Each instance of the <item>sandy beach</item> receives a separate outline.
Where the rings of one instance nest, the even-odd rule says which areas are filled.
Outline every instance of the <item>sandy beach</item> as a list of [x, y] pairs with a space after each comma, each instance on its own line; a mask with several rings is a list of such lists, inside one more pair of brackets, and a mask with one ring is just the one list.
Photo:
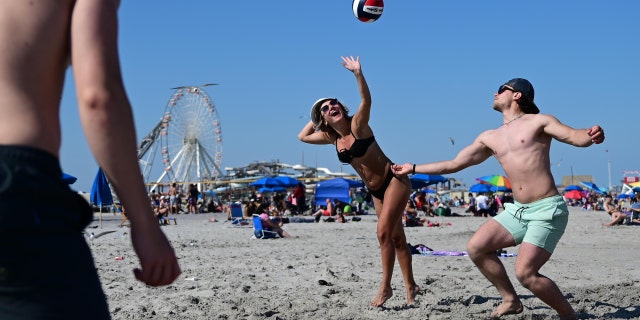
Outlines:
[[[283, 227], [294, 237], [283, 239], [252, 239], [253, 228], [233, 226], [222, 213], [189, 215], [176, 215], [178, 224], [162, 227], [176, 251], [182, 271], [181, 276], [171, 285], [160, 288], [151, 288], [135, 280], [131, 270], [139, 265], [130, 243], [129, 227], [119, 228], [120, 217], [109, 213], [102, 213], [102, 228], [97, 218], [86, 231], [97, 234], [107, 231], [113, 232], [88, 240], [90, 244], [113, 319], [482, 319], [500, 302], [500, 295], [465, 256], [437, 256], [413, 255], [414, 275], [421, 289], [417, 304], [407, 308], [402, 278], [397, 262], [393, 277], [394, 296], [381, 308], [370, 307], [369, 302], [377, 292], [381, 275], [380, 252], [376, 237], [376, 218], [374, 214], [362, 216], [362, 221], [343, 223], [288, 223]], [[540, 272], [553, 279], [567, 297], [581, 319], [640, 319], [640, 226], [603, 227], [609, 216], [603, 211], [582, 211], [578, 208], [571, 208], [570, 223], [552, 258]], [[487, 218], [463, 216], [459, 217], [434, 217], [444, 226], [404, 228], [410, 244], [423, 244], [435, 250], [450, 251], [464, 251], [467, 240]], [[516, 257], [504, 257], [503, 261], [525, 308], [523, 313], [505, 319], [547, 319], [555, 317], [555, 312], [519, 284], [513, 274]], [[464, 214], [462, 208], [453, 208], [453, 212]], [[517, 252], [518, 247], [506, 249], [508, 253]], [[213, 216], [218, 222], [209, 222]]]

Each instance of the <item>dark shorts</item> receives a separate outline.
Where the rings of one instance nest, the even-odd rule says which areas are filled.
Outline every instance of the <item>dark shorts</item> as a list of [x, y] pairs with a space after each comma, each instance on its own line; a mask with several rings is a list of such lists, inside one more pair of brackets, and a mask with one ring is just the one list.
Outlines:
[[62, 173], [58, 161], [53, 155], [35, 148], [16, 146], [0, 146], [0, 243], [4, 244], [0, 256], [0, 319], [110, 319], [108, 308], [91, 253], [83, 234], [83, 230], [93, 218], [92, 210], [87, 202], [62, 181]]

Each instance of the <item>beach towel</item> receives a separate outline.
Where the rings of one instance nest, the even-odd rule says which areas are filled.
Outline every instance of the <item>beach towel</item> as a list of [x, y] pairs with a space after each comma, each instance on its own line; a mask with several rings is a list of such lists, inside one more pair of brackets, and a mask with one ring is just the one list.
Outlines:
[[[412, 254], [417, 254], [425, 256], [468, 256], [468, 253], [465, 251], [454, 251], [434, 250], [422, 244], [420, 244], [413, 246], [409, 244]], [[500, 257], [513, 257], [517, 256], [517, 253], [509, 253], [504, 250], [499, 250], [496, 254]]]

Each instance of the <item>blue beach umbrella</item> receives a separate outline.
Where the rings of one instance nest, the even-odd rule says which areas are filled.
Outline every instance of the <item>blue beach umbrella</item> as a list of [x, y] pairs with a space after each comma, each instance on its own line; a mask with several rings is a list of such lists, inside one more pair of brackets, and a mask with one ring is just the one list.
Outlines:
[[490, 187], [491, 191], [496, 192], [510, 192], [513, 190], [504, 186], [492, 186]]
[[585, 190], [581, 187], [577, 185], [571, 185], [567, 186], [564, 190], [565, 191], [569, 191], [574, 190], [583, 191]]
[[410, 181], [413, 189], [417, 189], [431, 185], [448, 181], [446, 177], [440, 175], [420, 174], [415, 174], [410, 177]]
[[100, 225], [102, 228], [102, 205], [113, 205], [113, 198], [109, 184], [103, 171], [100, 166], [99, 169], [94, 180], [90, 195], [90, 202], [94, 205], [100, 206]]
[[590, 182], [581, 182], [579, 183], [586, 187], [588, 188], [586, 189], [592, 190], [600, 194], [604, 194], [605, 192], [601, 189], [594, 183]]
[[492, 186], [487, 184], [480, 183], [472, 185], [469, 189], [469, 192], [480, 193], [485, 193], [492, 192]]
[[76, 182], [77, 180], [77, 178], [71, 175], [66, 173], [62, 173], [62, 179], [65, 183], [70, 185]]
[[285, 191], [285, 188], [283, 187], [274, 187], [270, 188], [266, 187], [263, 187], [259, 189], [258, 192], [263, 193], [267, 193], [280, 192]]
[[278, 176], [274, 178], [282, 182], [284, 187], [296, 187], [300, 181], [298, 179], [288, 176]]
[[275, 178], [269, 177], [265, 177], [258, 179], [248, 185], [255, 187], [264, 187], [268, 188], [279, 187], [283, 187], [285, 186], [283, 182]]
[[113, 205], [113, 198], [109, 184], [107, 180], [106, 176], [100, 167], [94, 180], [90, 195], [90, 201], [92, 204], [100, 206], [105, 205]]

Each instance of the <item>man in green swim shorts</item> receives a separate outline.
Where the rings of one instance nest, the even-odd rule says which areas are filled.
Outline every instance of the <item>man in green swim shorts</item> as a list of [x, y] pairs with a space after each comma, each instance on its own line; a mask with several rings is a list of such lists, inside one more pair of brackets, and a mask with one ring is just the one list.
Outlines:
[[506, 205], [504, 211], [481, 226], [468, 242], [467, 249], [469, 256], [483, 274], [498, 289], [503, 301], [491, 314], [491, 318], [498, 318], [504, 315], [522, 313], [523, 306], [514, 289], [501, 262], [494, 252], [505, 247], [521, 245], [515, 262], [515, 275], [520, 283], [556, 311], [561, 319], [576, 319], [575, 312], [555, 283], [539, 273], [540, 268], [548, 261], [564, 231], [568, 221], [568, 210], [565, 202], [558, 192], [550, 168], [549, 152], [552, 139], [579, 147], [585, 147], [603, 142], [605, 138], [603, 129], [597, 125], [587, 129], [574, 129], [562, 123], [552, 115], [540, 114], [534, 100], [534, 89], [530, 82], [522, 78], [515, 78], [500, 86], [494, 97], [493, 109], [501, 113], [503, 117], [503, 124], [497, 128], [484, 131], [452, 160], [417, 165], [409, 163], [392, 167], [396, 174], [422, 173], [429, 174], [444, 174], [457, 172], [470, 166], [481, 163], [493, 156], [498, 160], [510, 180], [515, 203]]

